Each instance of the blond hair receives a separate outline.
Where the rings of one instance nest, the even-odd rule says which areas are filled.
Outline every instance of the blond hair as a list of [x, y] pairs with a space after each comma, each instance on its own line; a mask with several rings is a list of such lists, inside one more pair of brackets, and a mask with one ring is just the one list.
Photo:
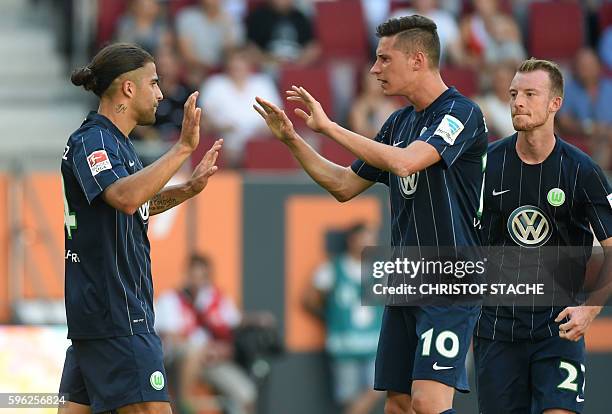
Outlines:
[[555, 62], [539, 59], [532, 57], [524, 61], [523, 61], [517, 70], [517, 72], [533, 72], [539, 70], [545, 71], [548, 75], [550, 82], [550, 92], [556, 96], [563, 97], [564, 91], [564, 81], [562, 73], [559, 66]]

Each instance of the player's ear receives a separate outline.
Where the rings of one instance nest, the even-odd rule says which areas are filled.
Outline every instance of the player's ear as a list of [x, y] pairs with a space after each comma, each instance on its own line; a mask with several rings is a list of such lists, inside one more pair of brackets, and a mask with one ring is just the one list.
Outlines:
[[135, 82], [129, 79], [125, 79], [121, 84], [121, 90], [123, 94], [127, 97], [131, 98], [134, 95], [136, 87]]
[[551, 100], [549, 105], [549, 109], [551, 112], [555, 112], [559, 111], [561, 107], [563, 102], [563, 98], [559, 96], [556, 96]]
[[427, 64], [426, 56], [425, 55], [422, 51], [418, 50], [412, 54], [412, 61], [413, 59], [412, 66], [413, 70], [417, 71], [423, 69]]

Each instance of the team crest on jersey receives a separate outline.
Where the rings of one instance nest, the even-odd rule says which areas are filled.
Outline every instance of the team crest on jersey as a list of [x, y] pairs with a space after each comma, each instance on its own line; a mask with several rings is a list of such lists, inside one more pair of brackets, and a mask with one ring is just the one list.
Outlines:
[[149, 206], [150, 204], [148, 200], [147, 202], [142, 205], [138, 210], [140, 216], [145, 223], [149, 218]]
[[462, 131], [464, 127], [463, 123], [453, 116], [448, 114], [444, 116], [433, 135], [441, 136], [449, 145], [453, 145], [456, 139]]
[[509, 233], [514, 242], [523, 247], [538, 247], [544, 245], [548, 240], [552, 233], [551, 223], [544, 212], [536, 206], [526, 205], [518, 208], [513, 211], [508, 218], [507, 227]]
[[93, 176], [94, 176], [101, 172], [101, 171], [113, 169], [107, 153], [105, 150], [98, 150], [91, 153], [87, 158], [88, 164], [91, 172]]
[[417, 188], [419, 176], [419, 172], [418, 172], [406, 177], [399, 177], [400, 187], [401, 193], [404, 198], [412, 198]]
[[561, 206], [564, 203], [565, 199], [565, 194], [563, 190], [559, 188], [553, 188], [548, 192], [547, 196], [547, 200], [552, 206], [557, 207]]

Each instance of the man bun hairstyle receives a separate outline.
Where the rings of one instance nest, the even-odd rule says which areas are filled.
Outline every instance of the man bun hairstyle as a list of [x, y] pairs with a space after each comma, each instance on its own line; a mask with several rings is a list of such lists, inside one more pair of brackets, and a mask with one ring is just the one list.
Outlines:
[[522, 62], [516, 72], [523, 73], [541, 70], [547, 73], [550, 81], [550, 92], [555, 96], [563, 97], [564, 93], [564, 82], [563, 75], [559, 66], [555, 62], [539, 59], [532, 57]]
[[115, 79], [124, 73], [138, 69], [150, 62], [154, 62], [153, 56], [148, 52], [136, 44], [124, 43], [115, 43], [105, 47], [97, 53], [89, 64], [83, 67], [75, 69], [71, 76], [71, 82], [77, 86], [83, 86], [85, 90], [93, 91], [99, 98], [104, 94]]
[[397, 35], [396, 48], [400, 48], [409, 53], [419, 50], [423, 52], [428, 57], [432, 67], [438, 68], [440, 59], [440, 42], [437, 30], [437, 26], [434, 21], [426, 17], [419, 15], [413, 15], [396, 18], [391, 18], [378, 26], [376, 30], [376, 34], [379, 38]]

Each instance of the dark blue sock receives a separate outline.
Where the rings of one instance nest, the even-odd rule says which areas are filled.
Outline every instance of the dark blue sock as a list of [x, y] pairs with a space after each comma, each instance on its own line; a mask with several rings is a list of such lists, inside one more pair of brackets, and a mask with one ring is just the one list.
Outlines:
[[450, 409], [448, 410], [447, 410], [439, 414], [456, 414], [456, 411], [454, 409]]

